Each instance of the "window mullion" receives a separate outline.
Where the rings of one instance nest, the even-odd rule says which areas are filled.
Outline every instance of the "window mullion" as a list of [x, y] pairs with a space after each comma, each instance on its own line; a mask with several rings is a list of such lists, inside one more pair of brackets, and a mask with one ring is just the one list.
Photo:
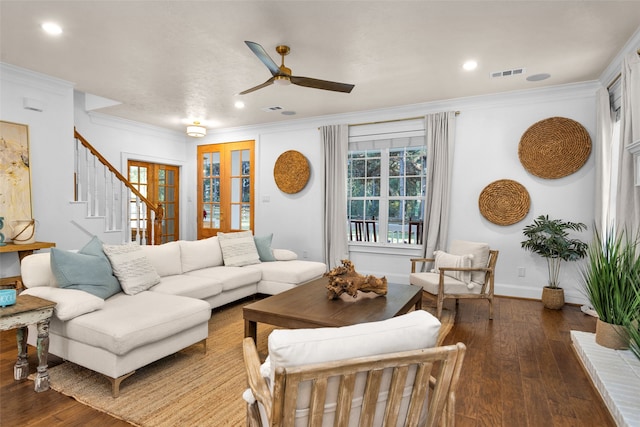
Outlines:
[[389, 149], [387, 148], [381, 151], [381, 173], [380, 180], [381, 184], [380, 195], [380, 201], [379, 205], [380, 207], [379, 230], [380, 228], [379, 237], [380, 235], [379, 242], [384, 243], [388, 242], [388, 214], [389, 208], [388, 204], [389, 194]]

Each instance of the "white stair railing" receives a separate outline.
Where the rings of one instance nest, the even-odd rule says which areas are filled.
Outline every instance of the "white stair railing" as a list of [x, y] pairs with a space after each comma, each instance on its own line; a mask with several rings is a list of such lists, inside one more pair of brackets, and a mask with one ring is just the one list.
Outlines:
[[75, 170], [75, 201], [85, 202], [87, 206], [87, 217], [93, 218], [97, 217], [104, 218], [105, 232], [120, 232], [124, 234], [124, 241], [135, 241], [142, 245], [161, 243], [161, 228], [163, 213], [162, 205], [155, 206], [144, 196], [75, 130], [75, 158], [74, 162]]

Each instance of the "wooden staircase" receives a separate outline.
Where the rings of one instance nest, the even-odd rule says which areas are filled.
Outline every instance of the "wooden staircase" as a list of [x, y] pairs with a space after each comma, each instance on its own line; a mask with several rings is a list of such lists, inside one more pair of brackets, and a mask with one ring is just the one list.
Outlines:
[[156, 205], [151, 202], [114, 167], [74, 128], [75, 147], [74, 182], [74, 204], [78, 205], [77, 217], [72, 219], [73, 224], [89, 235], [110, 235], [104, 241], [115, 243], [137, 242], [142, 245], [161, 243], [163, 215], [164, 211], [161, 204]]

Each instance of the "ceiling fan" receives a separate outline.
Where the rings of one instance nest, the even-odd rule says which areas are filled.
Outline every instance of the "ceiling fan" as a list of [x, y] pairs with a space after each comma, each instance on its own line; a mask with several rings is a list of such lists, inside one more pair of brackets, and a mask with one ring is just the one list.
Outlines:
[[281, 55], [282, 59], [281, 66], [278, 66], [267, 53], [261, 45], [257, 43], [249, 41], [244, 41], [247, 45], [258, 58], [268, 68], [272, 75], [270, 79], [259, 85], [241, 92], [240, 96], [274, 84], [287, 85], [291, 83], [301, 86], [319, 89], [348, 93], [354, 88], [354, 85], [292, 75], [291, 69], [284, 66], [284, 57], [290, 52], [290, 48], [285, 45], [280, 45], [276, 47], [277, 53]]

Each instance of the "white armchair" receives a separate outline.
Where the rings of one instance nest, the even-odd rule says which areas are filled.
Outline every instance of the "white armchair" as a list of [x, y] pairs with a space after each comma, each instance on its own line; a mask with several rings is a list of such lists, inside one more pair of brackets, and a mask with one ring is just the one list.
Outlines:
[[[494, 273], [499, 251], [490, 249], [488, 244], [468, 241], [456, 240], [451, 243], [449, 252], [435, 251], [434, 258], [417, 258], [411, 259], [411, 265], [410, 284], [422, 287], [424, 291], [436, 297], [437, 301], [437, 318], [441, 317], [444, 299], [456, 299], [456, 305], [459, 298], [477, 298], [489, 300], [489, 319], [493, 319]], [[434, 263], [434, 268], [430, 271], [416, 271], [417, 263]]]
[[269, 357], [261, 366], [254, 341], [249, 337], [244, 340], [244, 358], [250, 388], [242, 395], [247, 402], [247, 425], [252, 426], [402, 426], [426, 426], [447, 425], [453, 423], [455, 404], [455, 391], [465, 352], [465, 344], [435, 347], [441, 322], [425, 311], [420, 310], [380, 322], [373, 322], [338, 328], [274, 330], [269, 337]]

